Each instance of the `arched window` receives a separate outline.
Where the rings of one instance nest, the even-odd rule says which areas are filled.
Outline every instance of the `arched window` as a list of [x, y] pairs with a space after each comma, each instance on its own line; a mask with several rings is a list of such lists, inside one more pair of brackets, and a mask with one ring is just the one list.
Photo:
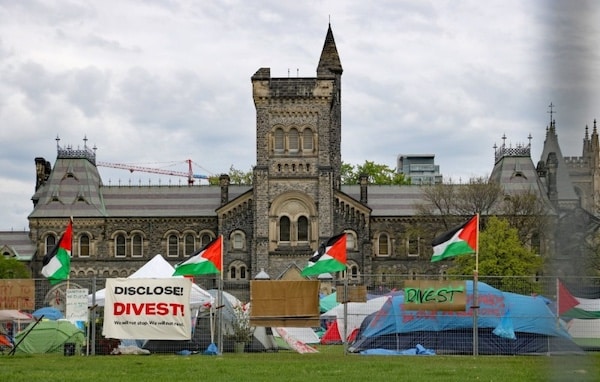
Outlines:
[[233, 250], [239, 250], [237, 251], [243, 250], [245, 246], [244, 244], [245, 238], [244, 234], [240, 231], [237, 231], [231, 234], [231, 246]]
[[167, 244], [168, 242], [167, 249], [167, 256], [170, 257], [178, 257], [179, 255], [178, 251], [179, 247], [178, 237], [175, 235], [169, 235], [168, 237]]
[[142, 257], [143, 255], [143, 239], [141, 235], [139, 234], [135, 234], [132, 236], [131, 243], [131, 249], [132, 257]]
[[280, 219], [279, 240], [282, 242], [289, 242], [290, 240], [290, 233], [291, 228], [290, 221], [289, 217], [283, 215]]
[[381, 256], [389, 256], [390, 254], [389, 236], [385, 233], [381, 233], [378, 237], [378, 255]]
[[115, 257], [125, 257], [126, 255], [126, 239], [124, 235], [120, 234], [115, 237]]
[[53, 235], [49, 235], [46, 237], [45, 244], [45, 254], [46, 254], [52, 251], [56, 245], [56, 237]]
[[350, 251], [352, 251], [356, 250], [356, 234], [352, 231], [348, 231], [345, 231], [346, 235], [346, 249]]
[[200, 247], [203, 248], [213, 240], [211, 235], [207, 233], [203, 233], [200, 238]]
[[279, 128], [277, 128], [274, 133], [274, 151], [278, 153], [280, 153], [284, 152], [284, 133], [283, 129]]
[[420, 247], [419, 245], [420, 241], [418, 237], [409, 237], [407, 240], [407, 252], [408, 256], [414, 257], [419, 256], [420, 252]]
[[293, 128], [294, 129], [291, 129], [288, 136], [289, 144], [289, 152], [292, 153], [297, 153], [299, 149], [299, 134], [297, 129]]
[[354, 264], [352, 264], [349, 268], [349, 277], [351, 280], [355, 280], [359, 279], [359, 272], [358, 265]]
[[308, 218], [304, 216], [300, 216], [298, 219], [297, 223], [298, 235], [298, 239], [296, 239], [300, 242], [308, 242], [309, 238], [308, 222]]
[[187, 257], [191, 255], [195, 252], [195, 238], [193, 234], [186, 234], [184, 238], [184, 251], [183, 256]]
[[86, 234], [81, 234], [79, 238], [79, 257], [89, 257], [90, 255], [90, 239], [88, 235]]
[[248, 277], [247, 267], [246, 264], [241, 261], [238, 260], [231, 263], [229, 267], [229, 279], [232, 280], [246, 280]]
[[302, 141], [303, 147], [302, 147], [304, 152], [312, 152], [313, 150], [314, 145], [313, 140], [313, 134], [311, 129], [307, 128], [303, 130], [303, 139]]

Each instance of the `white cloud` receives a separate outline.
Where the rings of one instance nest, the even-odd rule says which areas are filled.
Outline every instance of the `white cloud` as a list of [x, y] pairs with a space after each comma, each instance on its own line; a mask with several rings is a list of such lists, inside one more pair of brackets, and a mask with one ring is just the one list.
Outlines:
[[[89, 2], [81, 0], [53, 2], [31, 0], [0, 3], [0, 119], [6, 128], [0, 129], [3, 149], [0, 153], [0, 177], [11, 186], [0, 191], [1, 229], [27, 225], [35, 179], [33, 158], [41, 156], [54, 161], [57, 133], [63, 144], [82, 145], [84, 135], [97, 147], [98, 161], [125, 163], [177, 162], [185, 171], [185, 159], [193, 159], [199, 172], [224, 173], [232, 166], [247, 170], [255, 161], [255, 119], [250, 78], [259, 67], [270, 67], [272, 76], [314, 76], [330, 19], [344, 70], [342, 82], [342, 160], [355, 164], [370, 160], [394, 166], [400, 153], [434, 153], [443, 174], [457, 179], [490, 174], [493, 163], [493, 145], [506, 133], [507, 142], [524, 143], [531, 132], [535, 163], [538, 159], [549, 117], [547, 105], [554, 102], [559, 136], [564, 155], [579, 155], [585, 124], [591, 125], [599, 104], [595, 86], [600, 78], [598, 6], [589, 0], [576, 3], [504, 1], [382, 1], [336, 0], [300, 2], [223, 0], [195, 2], [175, 0]], [[146, 181], [151, 175], [101, 168], [104, 181]]]

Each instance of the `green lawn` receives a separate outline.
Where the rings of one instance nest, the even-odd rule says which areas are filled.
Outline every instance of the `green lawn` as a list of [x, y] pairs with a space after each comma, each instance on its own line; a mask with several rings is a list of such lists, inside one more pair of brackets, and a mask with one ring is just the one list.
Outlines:
[[600, 353], [591, 353], [586, 356], [379, 356], [344, 355], [341, 346], [319, 347], [320, 353], [304, 355], [288, 351], [269, 353], [226, 354], [219, 356], [191, 355], [187, 356], [167, 355], [72, 356], [66, 357], [61, 354], [0, 356], [1, 380], [13, 382], [22, 381], [151, 381], [160, 382], [183, 381], [300, 381], [304, 382], [333, 381], [413, 381], [417, 382], [440, 381], [448, 382], [485, 381], [600, 381]]

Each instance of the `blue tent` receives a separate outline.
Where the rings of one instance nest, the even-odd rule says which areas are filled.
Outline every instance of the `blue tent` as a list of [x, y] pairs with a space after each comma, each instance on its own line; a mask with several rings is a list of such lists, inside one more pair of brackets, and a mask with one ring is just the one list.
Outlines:
[[63, 319], [64, 317], [63, 313], [58, 309], [57, 308], [48, 306], [49, 307], [46, 307], [40, 308], [33, 312], [32, 315], [33, 316], [38, 319], [43, 316], [45, 318], [43, 319], [56, 320]]
[[[574, 352], [578, 353], [582, 351], [572, 340], [568, 333], [547, 305], [547, 300], [542, 297], [535, 297], [503, 292], [479, 281], [478, 286], [479, 305], [478, 322], [479, 354], [520, 354]], [[400, 350], [412, 348], [419, 344], [440, 354], [473, 354], [473, 319], [471, 306], [473, 302], [473, 281], [467, 281], [467, 310], [458, 312], [438, 311], [412, 311], [404, 309], [404, 298], [402, 294], [391, 297], [379, 311], [367, 317], [363, 322], [359, 334], [348, 350], [355, 352], [378, 348], [392, 350]]]

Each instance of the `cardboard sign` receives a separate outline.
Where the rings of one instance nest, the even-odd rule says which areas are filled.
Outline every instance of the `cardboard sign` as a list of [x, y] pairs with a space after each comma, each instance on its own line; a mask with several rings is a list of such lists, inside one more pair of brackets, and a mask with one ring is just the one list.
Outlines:
[[320, 325], [319, 297], [319, 280], [292, 281], [276, 280], [269, 281], [263, 280], [255, 280], [250, 282], [251, 292], [251, 308], [250, 323], [254, 326], [277, 326], [300, 327], [312, 327]]
[[88, 319], [88, 289], [68, 289], [66, 292], [66, 313], [65, 318], [77, 326], [81, 329], [85, 328], [84, 327], [84, 323], [86, 323]]
[[414, 280], [406, 280], [404, 290], [404, 306], [405, 310], [449, 311], [466, 311], [467, 294], [466, 281]]
[[340, 303], [353, 302], [367, 302], [367, 290], [366, 285], [348, 285], [347, 288], [348, 293], [348, 297], [346, 299], [345, 293], [345, 289], [344, 285], [338, 285], [336, 288], [336, 301]]
[[5, 279], [0, 281], [0, 310], [34, 310], [35, 306], [35, 289], [34, 280], [30, 279]]

